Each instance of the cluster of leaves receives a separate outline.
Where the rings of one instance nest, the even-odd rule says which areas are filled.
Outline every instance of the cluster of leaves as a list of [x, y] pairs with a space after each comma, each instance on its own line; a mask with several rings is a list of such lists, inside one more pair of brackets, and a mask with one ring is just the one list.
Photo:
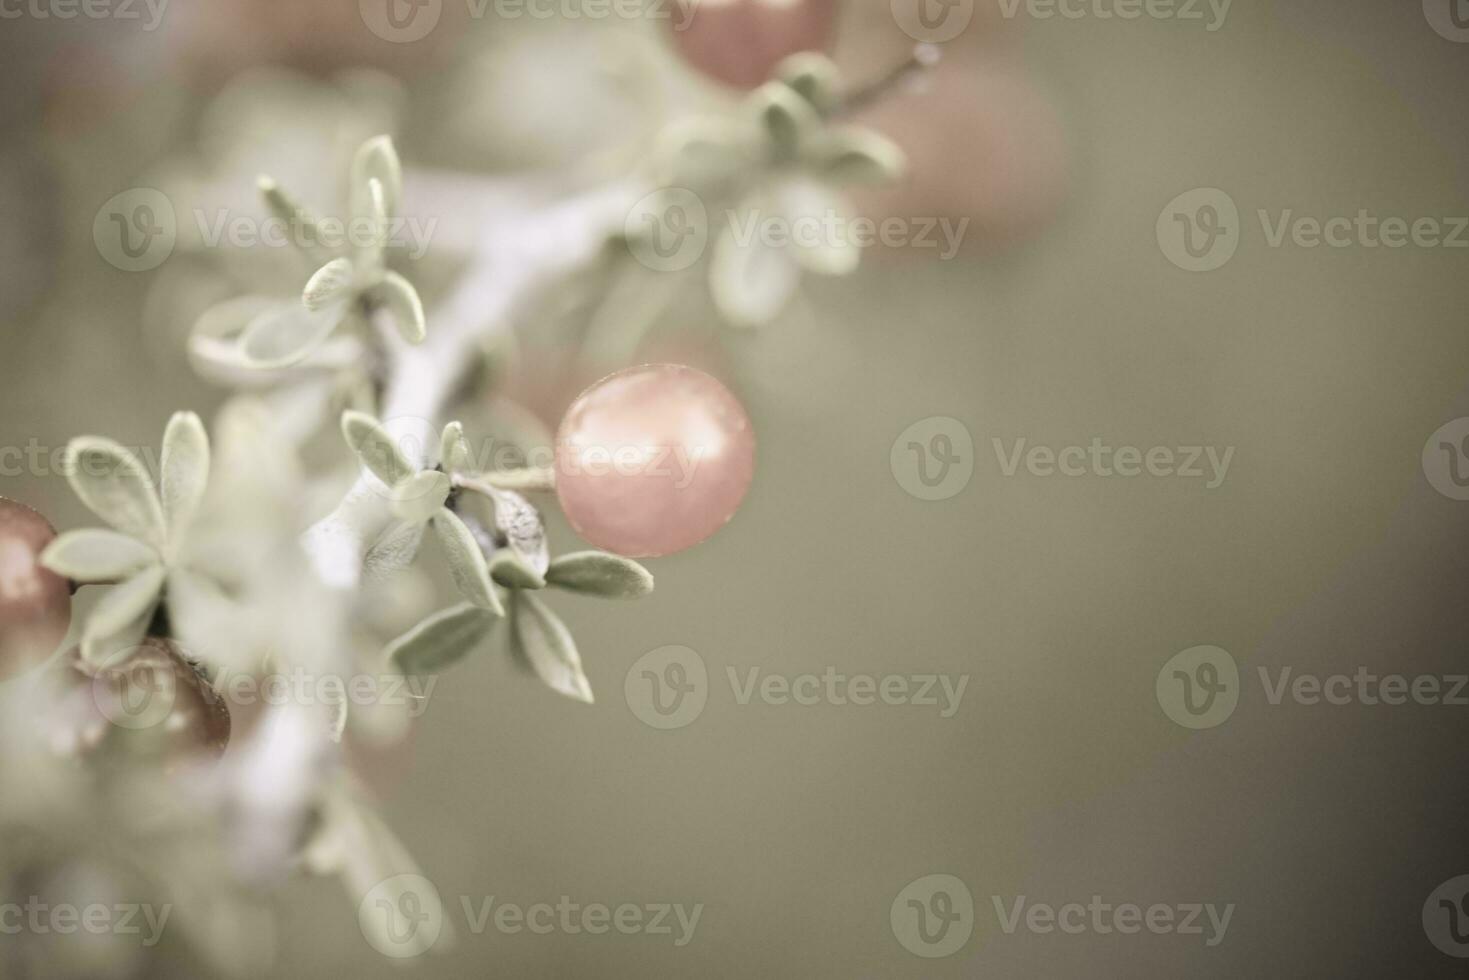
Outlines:
[[50, 544], [40, 559], [53, 572], [80, 583], [117, 584], [96, 606], [83, 627], [80, 650], [86, 662], [101, 665], [116, 653], [131, 650], [143, 638], [166, 592], [183, 593], [200, 588], [199, 573], [190, 563], [185, 540], [208, 486], [210, 462], [210, 439], [196, 414], [183, 412], [173, 415], [163, 437], [160, 487], [156, 487], [144, 466], [131, 451], [110, 439], [88, 436], [72, 440], [67, 449], [67, 476], [79, 499], [112, 529], [82, 529], [65, 532]]
[[736, 118], [681, 120], [664, 132], [658, 153], [661, 180], [667, 185], [693, 187], [702, 200], [734, 202], [716, 233], [709, 268], [709, 287], [721, 314], [735, 326], [756, 327], [772, 322], [786, 307], [797, 289], [802, 271], [822, 275], [850, 275], [859, 265], [860, 246], [842, 234], [825, 240], [773, 244], [760, 235], [740, 235], [749, 220], [851, 222], [856, 210], [844, 188], [893, 181], [905, 170], [905, 156], [895, 144], [867, 128], [833, 122], [842, 109], [837, 68], [822, 54], [807, 52], [791, 56], [780, 65], [775, 78], [747, 96]]
[[[441, 432], [437, 467], [416, 468], [383, 425], [364, 413], [348, 411], [343, 417], [343, 435], [365, 468], [386, 488], [400, 524], [389, 535], [402, 539], [417, 539], [426, 525], [433, 528], [463, 602], [433, 614], [387, 646], [386, 660], [405, 674], [435, 674], [471, 653], [509, 612], [511, 656], [557, 692], [589, 703], [594, 699], [575, 643], [566, 625], [536, 594], [549, 587], [579, 594], [612, 598], [638, 598], [653, 591], [653, 577], [640, 564], [619, 556], [590, 550], [551, 558], [541, 515], [519, 492], [495, 484], [500, 474], [475, 472], [461, 423], [451, 421]], [[471, 495], [487, 501], [494, 516], [488, 526], [464, 507]]]
[[204, 371], [233, 380], [254, 375], [259, 381], [302, 371], [339, 369], [355, 365], [364, 353], [363, 337], [370, 336], [370, 323], [379, 313], [389, 316], [404, 342], [420, 344], [426, 336], [425, 312], [417, 291], [406, 278], [386, 266], [387, 247], [402, 193], [402, 168], [391, 138], [382, 135], [366, 141], [354, 155], [349, 178], [349, 209], [355, 233], [347, 236], [343, 254], [335, 254], [323, 244], [320, 219], [269, 177], [260, 177], [259, 188], [271, 214], [299, 229], [291, 241], [302, 248], [308, 261], [319, 264], [296, 299], [284, 300], [248, 295], [220, 305], [201, 318], [191, 339], [191, 353]]

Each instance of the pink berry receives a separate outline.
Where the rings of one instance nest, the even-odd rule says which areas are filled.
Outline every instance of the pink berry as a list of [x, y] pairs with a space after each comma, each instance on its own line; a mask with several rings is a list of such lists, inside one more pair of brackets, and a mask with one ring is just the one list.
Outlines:
[[69, 582], [39, 564], [39, 555], [55, 537], [55, 531], [46, 519], [30, 508], [0, 497], [0, 682], [49, 658], [65, 638], [71, 619], [71, 587]]
[[750, 420], [736, 397], [714, 377], [687, 366], [656, 364], [627, 369], [607, 377], [582, 393], [564, 416], [556, 441], [556, 483], [558, 497], [570, 524], [585, 540], [605, 550], [631, 557], [655, 557], [675, 553], [706, 540], [733, 517], [754, 478], [755, 437]]
[[96, 668], [82, 661], [78, 650], [71, 650], [48, 669], [51, 699], [42, 727], [49, 748], [57, 754], [79, 758], [97, 758], [101, 753], [117, 751], [159, 760], [166, 771], [174, 771], [190, 763], [215, 759], [223, 754], [230, 740], [232, 720], [225, 701], [184, 657], [178, 647], [168, 640], [150, 636], [118, 663]]
[[745, 89], [755, 88], [769, 79], [775, 67], [788, 55], [803, 51], [824, 49], [830, 40], [835, 16], [835, 0], [731, 0], [721, 3], [702, 2], [689, 7], [686, 15], [673, 21], [672, 39], [685, 60], [703, 73], [730, 86]]

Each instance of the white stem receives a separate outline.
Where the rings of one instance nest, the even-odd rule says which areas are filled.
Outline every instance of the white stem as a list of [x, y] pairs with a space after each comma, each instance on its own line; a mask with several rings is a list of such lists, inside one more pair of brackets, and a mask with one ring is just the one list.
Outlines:
[[[411, 347], [390, 335], [387, 339], [390, 366], [381, 416], [400, 433], [410, 426], [423, 455], [415, 463], [427, 466], [447, 400], [476, 360], [481, 345], [498, 331], [509, 330], [515, 319], [542, 291], [596, 260], [610, 235], [620, 230], [631, 208], [649, 189], [639, 181], [629, 180], [607, 184], [553, 204], [493, 220], [481, 236], [462, 280], [429, 319], [428, 337], [421, 346]], [[334, 588], [351, 589], [360, 581], [364, 553], [395, 522], [385, 494], [372, 476], [363, 473], [335, 510], [310, 528], [302, 540], [321, 578]]]

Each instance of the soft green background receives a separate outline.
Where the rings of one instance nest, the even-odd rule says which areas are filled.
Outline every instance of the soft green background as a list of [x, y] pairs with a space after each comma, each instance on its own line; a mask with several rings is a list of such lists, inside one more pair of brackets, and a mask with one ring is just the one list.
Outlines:
[[[1469, 49], [1433, 34], [1415, 3], [1237, 0], [1222, 31], [1169, 21], [1053, 20], [1026, 24], [1026, 55], [1064, 111], [1074, 154], [1070, 203], [1039, 239], [1017, 250], [938, 263], [911, 256], [870, 256], [856, 281], [807, 285], [809, 316], [762, 334], [724, 338], [761, 439], [758, 483], [735, 523], [705, 547], [655, 564], [658, 594], [632, 607], [565, 599], [599, 702], [590, 708], [555, 697], [487, 655], [443, 682], [417, 735], [415, 765], [384, 806], [449, 903], [461, 935], [455, 952], [417, 966], [428, 977], [1171, 977], [1447, 975], [1459, 965], [1429, 947], [1418, 922], [1423, 898], [1469, 863], [1454, 800], [1463, 777], [1464, 708], [1267, 706], [1253, 672], [1259, 664], [1319, 672], [1462, 672], [1465, 509], [1428, 489], [1418, 459], [1428, 433], [1469, 409], [1468, 251], [1267, 248], [1254, 211], [1415, 217], [1469, 215], [1469, 135], [1463, 99]], [[0, 445], [59, 444], [81, 430], [150, 442], [176, 407], [211, 408], [219, 396], [141, 338], [147, 275], [125, 275], [100, 261], [89, 238], [95, 206], [147, 167], [150, 111], [133, 105], [64, 143], [52, 197], [18, 195], [41, 212], [0, 271], [6, 296], [39, 285], [36, 304], [8, 303], [0, 348]], [[1097, 436], [1116, 444], [1236, 446], [1226, 483], [1214, 491], [1193, 480], [1002, 477], [989, 441], [1082, 444]], [[675, 950], [667, 937], [468, 934], [458, 895], [528, 904], [567, 895], [581, 903], [703, 902], [695, 942]], [[956, 718], [929, 708], [736, 705], [723, 670], [759, 666], [767, 672], [967, 673], [969, 684]], [[1207, 950], [1201, 937], [1002, 934], [990, 899], [1109, 901], [1237, 903], [1225, 943]], [[334, 881], [295, 881], [283, 893], [281, 976], [399, 976], [364, 943]], [[1204, 642], [1230, 649], [1247, 678], [1244, 703], [1224, 727], [1194, 734], [1169, 723], [1154, 699], [1155, 673], [1174, 652]], [[1232, 262], [1212, 274], [1183, 273], [1159, 253], [1153, 223], [1171, 197], [1199, 185], [1227, 189], [1244, 217], [1244, 239]], [[715, 680], [706, 711], [690, 728], [662, 733], [642, 725], [622, 701], [623, 674], [642, 653], [670, 643], [698, 650]], [[907, 882], [934, 871], [958, 875], [974, 894], [980, 924], [962, 952], [941, 961], [915, 959], [892, 936], [888, 906]], [[890, 444], [910, 423], [936, 414], [964, 420], [976, 442], [975, 477], [962, 495], [935, 503], [908, 497], [888, 469]], [[7, 21], [6, 151], [39, 154], [47, 46], [67, 41], [64, 26]], [[58, 478], [0, 481], [0, 492], [41, 506], [64, 528], [87, 518]]]

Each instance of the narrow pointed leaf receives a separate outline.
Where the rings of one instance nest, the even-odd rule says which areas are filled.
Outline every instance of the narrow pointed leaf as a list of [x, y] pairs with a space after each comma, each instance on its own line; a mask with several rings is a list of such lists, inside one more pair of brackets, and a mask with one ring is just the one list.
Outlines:
[[426, 336], [426, 320], [421, 300], [416, 290], [408, 280], [395, 272], [386, 271], [382, 281], [370, 290], [370, 296], [374, 301], [382, 304], [392, 317], [401, 335], [409, 344], [420, 344]]
[[471, 453], [465, 437], [462, 424], [456, 420], [447, 424], [442, 432], [439, 458], [441, 468], [448, 473], [460, 472], [468, 468], [471, 461]]
[[496, 527], [525, 564], [539, 578], [543, 577], [549, 565], [549, 547], [543, 520], [539, 510], [518, 492], [492, 487], [491, 492], [494, 503]]
[[83, 503], [99, 517], [115, 528], [156, 547], [162, 547], [164, 536], [163, 513], [152, 481], [142, 464], [133, 453], [112, 440], [89, 436], [73, 439], [67, 449], [67, 471], [69, 482]]
[[180, 412], [172, 416], [165, 432], [161, 457], [160, 497], [169, 541], [176, 542], [186, 532], [202, 501], [208, 484], [211, 455], [208, 435], [199, 417], [191, 412]]
[[352, 261], [346, 258], [337, 258], [325, 264], [312, 275], [303, 290], [302, 301], [307, 310], [318, 311], [349, 295], [355, 279], [355, 267]]
[[743, 243], [737, 238], [732, 226], [726, 226], [716, 241], [709, 271], [711, 293], [720, 312], [733, 326], [758, 327], [770, 323], [784, 310], [798, 286], [800, 268], [795, 259], [793, 247], [776, 247], [766, 243], [758, 235]]
[[386, 659], [401, 672], [408, 675], [419, 675], [436, 673], [462, 659], [489, 635], [498, 619], [482, 608], [466, 602], [432, 614], [407, 632], [389, 643], [385, 650]]
[[489, 568], [492, 579], [497, 583], [507, 588], [538, 590], [545, 587], [546, 579], [527, 564], [523, 557], [512, 548], [503, 548], [497, 551], [489, 563]]
[[159, 554], [155, 549], [131, 536], [110, 530], [90, 528], [65, 532], [50, 543], [41, 555], [41, 563], [56, 574], [82, 583], [101, 583], [118, 581], [145, 567], [159, 562]]
[[776, 192], [780, 211], [796, 228], [815, 229], [815, 234], [798, 234], [792, 236], [789, 247], [792, 256], [805, 270], [822, 275], [846, 275], [855, 271], [859, 265], [861, 248], [850, 233], [852, 208], [844, 196], [828, 184], [816, 180], [796, 179], [783, 182]]
[[286, 223], [294, 229], [299, 228], [300, 234], [290, 236], [294, 244], [305, 247], [314, 252], [320, 249], [320, 233], [317, 217], [277, 184], [275, 180], [267, 176], [257, 178], [257, 185], [267, 206], [275, 217]]
[[364, 465], [386, 485], [392, 487], [418, 472], [403, 454], [391, 434], [376, 420], [364, 413], [348, 410], [342, 416], [342, 429], [345, 439]]
[[847, 127], [823, 133], [811, 150], [811, 164], [817, 176], [836, 185], [885, 183], [899, 178], [906, 171], [906, 156], [896, 144], [872, 131], [857, 127]]
[[812, 105], [783, 82], [768, 82], [750, 97], [758, 119], [766, 135], [776, 162], [790, 161], [799, 158], [802, 145], [820, 129], [821, 121]]
[[514, 594], [511, 625], [512, 629], [511, 650], [517, 661], [537, 674], [543, 682], [559, 693], [591, 704], [594, 699], [590, 684], [583, 671], [579, 654], [569, 630], [556, 614], [532, 593], [518, 592]]
[[99, 665], [107, 663], [111, 657], [138, 645], [158, 604], [166, 572], [161, 566], [155, 565], [145, 569], [112, 589], [98, 603], [87, 620], [83, 631], [81, 649], [83, 659], [92, 664]]
[[503, 615], [504, 610], [490, 577], [485, 557], [471, 531], [457, 515], [445, 507], [434, 516], [433, 525], [449, 562], [451, 575], [461, 595], [478, 607]]
[[402, 167], [392, 139], [388, 136], [382, 135], [368, 140], [356, 151], [352, 165], [350, 181], [354, 216], [366, 216], [371, 208], [369, 182], [376, 179], [380, 184], [383, 209], [389, 216], [396, 214], [402, 191]]
[[781, 62], [777, 69], [777, 77], [806, 100], [819, 112], [824, 112], [834, 104], [838, 73], [836, 66], [826, 55], [811, 50], [791, 55]]
[[588, 551], [563, 555], [552, 562], [546, 577], [547, 583], [556, 587], [581, 594], [612, 598], [638, 598], [650, 594], [654, 588], [654, 577], [642, 565], [630, 559], [602, 552]]

